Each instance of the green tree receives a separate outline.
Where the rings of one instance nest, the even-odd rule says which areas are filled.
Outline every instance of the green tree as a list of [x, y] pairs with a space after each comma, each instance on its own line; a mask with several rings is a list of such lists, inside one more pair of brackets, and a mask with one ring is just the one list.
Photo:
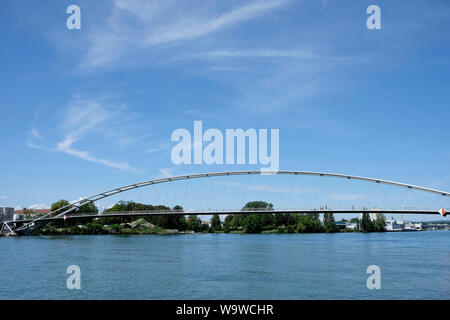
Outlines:
[[187, 222], [187, 228], [192, 231], [197, 232], [201, 232], [202, 230], [202, 221], [195, 215], [189, 215]]
[[210, 230], [210, 228], [208, 224], [203, 222], [201, 224], [201, 232], [209, 232]]
[[147, 211], [160, 211], [175, 212], [172, 214], [145, 216], [120, 217], [102, 218], [102, 222], [106, 224], [117, 224], [126, 223], [143, 218], [147, 221], [161, 228], [170, 229], [177, 229], [184, 232], [188, 226], [185, 217], [182, 213], [184, 209], [178, 205], [171, 209], [169, 207], [162, 205], [153, 205], [138, 203], [131, 201], [120, 201], [110, 208], [104, 211], [105, 213], [116, 212], [121, 212], [128, 211], [126, 212]]
[[234, 214], [231, 223], [232, 229], [234, 229], [235, 230], [241, 228], [239, 227], [243, 227], [243, 223], [245, 219], [248, 215], [249, 214]]
[[370, 218], [369, 213], [363, 213], [362, 216], [360, 227], [361, 231], [364, 232], [372, 232], [374, 231], [374, 227], [373, 223]]
[[222, 227], [219, 215], [218, 214], [214, 214], [211, 219], [210, 224], [211, 222], [211, 227], [213, 230], [214, 231], [221, 231], [222, 229]]
[[244, 223], [245, 232], [248, 233], [261, 233], [262, 229], [262, 219], [260, 215], [254, 214], [250, 214], [245, 218]]
[[300, 221], [297, 225], [297, 232], [300, 233], [305, 233], [306, 230], [306, 226], [301, 222]]
[[72, 235], [77, 235], [81, 234], [81, 228], [80, 228], [77, 226], [73, 226], [69, 229], [69, 233]]
[[126, 226], [117, 224], [113, 224], [108, 228], [110, 229], [110, 233], [115, 234], [121, 234], [121, 231], [126, 228], [124, 227]]
[[355, 217], [351, 219], [350, 220], [351, 223], [356, 223], [356, 226], [355, 231], [360, 231], [361, 221], [359, 218]]
[[288, 233], [294, 233], [295, 232], [295, 228], [294, 225], [288, 225], [287, 230]]
[[109, 232], [103, 228], [103, 226], [97, 223], [87, 223], [82, 231], [83, 235], [84, 234], [94, 235], [105, 234]]
[[275, 226], [277, 227], [285, 225], [285, 219], [284, 214], [280, 213], [275, 213], [274, 216], [273, 221]]
[[[187, 221], [184, 215], [182, 214], [177, 214], [179, 215], [175, 215], [175, 228], [180, 231], [184, 231], [187, 230]], [[177, 205], [172, 208], [172, 211], [181, 213], [184, 212], [183, 206]]]
[[294, 215], [290, 213], [286, 213], [285, 216], [285, 222], [286, 226], [295, 225], [296, 217], [295, 215], [294, 217]]
[[321, 222], [320, 221], [319, 214], [313, 213], [315, 214], [301, 214], [297, 216], [297, 230], [299, 233], [299, 229], [302, 233], [317, 233], [322, 232], [325, 230], [324, 229]]
[[186, 219], [185, 216], [181, 215], [178, 218], [177, 225], [176, 229], [180, 231], [184, 231], [188, 229], [187, 228], [188, 224]]
[[227, 233], [231, 231], [232, 229], [232, 225], [233, 215], [228, 215], [225, 217], [224, 226], [224, 232]]
[[265, 230], [269, 230], [274, 229], [273, 214], [265, 213], [260, 215], [262, 216], [262, 221], [263, 229]]
[[253, 201], [246, 203], [247, 204], [243, 207], [242, 211], [245, 211], [253, 209], [260, 209], [273, 210], [273, 204], [262, 201]]
[[86, 204], [85, 204], [80, 207], [77, 209], [77, 213], [98, 213], [98, 209], [95, 205], [95, 204], [91, 202]]
[[335, 219], [332, 213], [326, 212], [328, 213], [324, 213], [324, 226], [325, 232], [329, 233], [333, 233], [338, 231], [338, 229], [335, 223]]
[[63, 207], [68, 206], [70, 204], [69, 201], [65, 200], [59, 200], [51, 205], [51, 211], [59, 210], [55, 213], [56, 215], [61, 213], [68, 209], [69, 208], [58, 210], [59, 209]]
[[178, 205], [174, 206], [172, 210], [178, 212], [184, 212], [184, 210], [182, 206]]
[[377, 232], [385, 232], [386, 230], [386, 220], [384, 214], [380, 213], [377, 213], [375, 222], [374, 223], [374, 231]]
[[[150, 211], [155, 209], [152, 205], [148, 205], [131, 201], [120, 201], [103, 212], [105, 213], [121, 212], [144, 211]], [[138, 216], [129, 216], [127, 217], [120, 217], [100, 218], [98, 222], [104, 224], [110, 225], [115, 224], [129, 223], [133, 221], [138, 219], [143, 218], [149, 222], [156, 224], [152, 220], [158, 218], [155, 216], [144, 216], [146, 217]]]
[[[250, 201], [252, 202], [247, 202], [245, 205], [241, 210], [242, 211], [250, 211], [254, 209], [264, 210], [271, 211], [273, 210], [273, 204], [262, 201]], [[245, 223], [246, 219], [250, 216], [249, 215], [244, 213], [242, 214], [236, 214], [233, 216], [233, 220], [231, 221], [231, 225], [232, 229], [237, 229], [240, 227], [244, 227], [245, 230]], [[272, 224], [270, 215], [264, 219], [268, 219], [263, 221], [265, 221], [266, 222], [261, 221], [262, 225], [267, 222], [269, 226], [270, 225]]]
[[[133, 201], [120, 201], [110, 208], [106, 209], [104, 212], [109, 212], [138, 211], [146, 211], [157, 210], [155, 206], [139, 203], [137, 203]], [[165, 211], [166, 210], [170, 210], [170, 208], [163, 206]]]

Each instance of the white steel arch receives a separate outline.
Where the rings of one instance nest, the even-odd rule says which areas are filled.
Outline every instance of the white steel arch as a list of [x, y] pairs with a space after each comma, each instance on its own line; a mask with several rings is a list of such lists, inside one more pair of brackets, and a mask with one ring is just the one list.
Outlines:
[[432, 193], [447, 197], [450, 197], [450, 193], [435, 189], [388, 180], [351, 175], [331, 173], [321, 172], [284, 170], [276, 171], [267, 171], [252, 170], [248, 171], [231, 171], [207, 173], [203, 173], [170, 177], [150, 180], [128, 185], [113, 189], [91, 196], [79, 200], [73, 201], [70, 204], [49, 213], [32, 221], [35, 222], [57, 212], [61, 212], [56, 217], [62, 216], [86, 204], [95, 202], [102, 199], [127, 191], [151, 185], [175, 181], [200, 178], [224, 176], [251, 175], [292, 175], [319, 176], [346, 179], [351, 179], [396, 186], [399, 187], [403, 187], [420, 191]]

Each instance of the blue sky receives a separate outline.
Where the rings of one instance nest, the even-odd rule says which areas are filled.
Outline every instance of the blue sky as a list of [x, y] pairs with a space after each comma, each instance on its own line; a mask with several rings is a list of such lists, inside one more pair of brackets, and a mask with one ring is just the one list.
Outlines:
[[[184, 1], [5, 1], [0, 3], [1, 66], [0, 87], [0, 116], [3, 134], [0, 144], [3, 154], [0, 170], [0, 204], [15, 207], [44, 207], [61, 198], [72, 200], [113, 187], [162, 176], [223, 170], [260, 169], [253, 165], [210, 166], [206, 165], [173, 165], [170, 158], [172, 131], [178, 128], [193, 129], [193, 120], [202, 120], [204, 128], [280, 128], [280, 169], [323, 171], [377, 177], [450, 191], [449, 105], [450, 91], [450, 4], [446, 1], [344, 1], [320, 0]], [[382, 15], [382, 30], [366, 29], [366, 8], [371, 4], [380, 5]], [[81, 6], [82, 30], [66, 29], [66, 7], [72, 4]]]

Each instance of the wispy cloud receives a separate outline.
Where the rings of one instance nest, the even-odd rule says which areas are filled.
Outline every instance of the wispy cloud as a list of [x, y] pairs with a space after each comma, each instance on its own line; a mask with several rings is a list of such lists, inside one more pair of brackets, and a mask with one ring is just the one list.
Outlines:
[[[252, 40], [248, 41], [242, 34], [234, 29], [264, 17], [271, 17], [261, 22], [267, 27], [272, 26], [277, 30], [276, 14], [284, 9], [299, 5], [299, 1], [283, 0], [256, 0], [238, 5], [230, 2], [223, 5], [211, 2], [206, 5], [202, 2], [200, 11], [195, 0], [187, 2], [171, 1], [157, 2], [114, 0], [107, 17], [102, 24], [90, 29], [81, 50], [81, 60], [77, 70], [82, 73], [123, 70], [140, 66], [160, 68], [180, 66], [177, 70], [188, 75], [192, 72], [203, 77], [212, 78], [221, 78], [217, 81], [226, 82], [236, 91], [224, 102], [231, 108], [244, 108], [252, 112], [270, 112], [284, 108], [297, 107], [306, 100], [334, 90], [339, 90], [346, 85], [345, 80], [338, 76], [329, 76], [340, 69], [352, 67], [367, 61], [367, 54], [363, 60], [360, 55], [350, 56], [336, 54], [332, 46], [317, 43], [316, 38], [322, 32], [315, 27], [309, 32], [300, 32], [301, 42], [290, 41], [291, 36], [278, 37], [276, 32], [272, 34], [270, 40], [265, 43], [252, 39], [261, 36], [257, 30], [251, 30]], [[326, 7], [327, 1], [321, 4]]]
[[162, 143], [158, 145], [148, 149], [147, 150], [146, 152], [149, 153], [154, 153], [159, 152], [165, 150], [166, 150], [171, 147], [171, 145], [167, 143]]
[[66, 137], [66, 139], [61, 142], [57, 144], [56, 149], [58, 151], [63, 152], [67, 154], [72, 155], [81, 159], [101, 164], [106, 166], [124, 171], [133, 172], [138, 172], [139, 170], [133, 167], [126, 163], [122, 162], [116, 162], [104, 159], [94, 157], [94, 156], [90, 155], [88, 151], [84, 151], [78, 150], [72, 147], [72, 144], [77, 140], [73, 140], [70, 138]]
[[286, 1], [280, 0], [275, 0], [271, 1], [258, 1], [239, 7], [219, 16], [219, 17], [203, 21], [199, 21], [194, 24], [179, 23], [165, 31], [147, 37], [146, 42], [147, 45], [155, 45], [172, 41], [192, 39], [203, 36], [229, 26], [254, 18], [271, 10], [282, 6], [286, 4]]
[[218, 57], [243, 58], [295, 58], [314, 59], [323, 58], [316, 54], [311, 50], [281, 50], [261, 48], [261, 49], [234, 50], [225, 49], [203, 52], [195, 53], [188, 55], [191, 57], [198, 57], [203, 58], [207, 57], [211, 58]]
[[216, 72], [236, 72], [243, 71], [246, 69], [242, 68], [233, 67], [223, 66], [213, 66], [209, 68], [209, 71]]
[[35, 138], [41, 141], [43, 140], [42, 137], [38, 131], [34, 128], [32, 128], [30, 132], [31, 135]]
[[[284, 0], [266, 0], [256, 1], [231, 9], [226, 12], [218, 12], [214, 10], [192, 11], [193, 5], [189, 3], [185, 10], [178, 8], [184, 4], [179, 2], [169, 1], [153, 4], [145, 2], [115, 0], [112, 15], [107, 19], [104, 28], [93, 30], [89, 39], [88, 49], [80, 66], [81, 69], [92, 69], [104, 67], [109, 67], [120, 58], [130, 52], [143, 51], [155, 46], [197, 39], [236, 25], [242, 22], [250, 20], [287, 5], [292, 1]], [[180, 11], [184, 14], [176, 14]]]
[[4, 200], [8, 199], [8, 196], [3, 196], [5, 195], [1, 196], [0, 195], [0, 200]]
[[160, 178], [164, 178], [173, 177], [174, 175], [174, 174], [172, 170], [174, 169], [168, 168], [161, 168], [159, 171], [159, 173], [158, 177]]
[[[88, 161], [100, 164], [123, 171], [132, 172], [139, 172], [141, 171], [125, 162], [119, 162], [110, 160], [92, 155], [89, 151], [77, 149], [74, 144], [80, 141], [85, 137], [90, 136], [95, 146], [95, 135], [102, 135], [106, 136], [111, 135], [111, 130], [114, 131], [114, 122], [123, 118], [126, 107], [122, 105], [116, 106], [106, 106], [104, 101], [92, 99], [85, 99], [78, 97], [74, 97], [67, 107], [64, 120], [61, 125], [61, 129], [64, 133], [63, 139], [56, 143], [56, 145], [50, 147], [42, 145], [43, 139], [36, 129], [31, 130], [31, 136], [26, 145], [29, 147], [46, 151], [55, 151], [60, 152]], [[40, 143], [35, 143], [37, 139]]]

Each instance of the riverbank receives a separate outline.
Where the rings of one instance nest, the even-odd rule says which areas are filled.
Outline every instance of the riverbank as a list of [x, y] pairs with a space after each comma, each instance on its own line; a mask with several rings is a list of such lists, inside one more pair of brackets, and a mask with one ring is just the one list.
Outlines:
[[84, 225], [80, 225], [68, 227], [56, 227], [49, 225], [36, 232], [35, 235], [108, 235], [147, 234], [163, 235], [172, 234], [180, 234], [187, 233], [176, 229], [167, 229], [161, 228], [143, 219], [138, 219], [138, 220], [128, 223], [105, 225], [97, 223], [88, 223]]
[[[159, 235], [182, 234], [199, 234], [218, 233], [241, 234], [246, 234], [245, 230], [214, 231], [210, 228], [202, 231], [196, 232], [189, 230], [181, 231], [177, 229], [166, 229], [155, 225], [142, 218], [135, 221], [128, 223], [105, 225], [97, 223], [89, 223], [81, 225], [66, 227], [57, 227], [48, 225], [32, 234], [35, 235], [141, 235]], [[279, 227], [276, 229], [265, 230], [259, 233], [261, 234], [287, 234], [298, 233], [292, 228], [286, 227]], [[336, 232], [354, 232], [356, 231], [344, 229]], [[310, 232], [312, 233], [324, 233], [326, 232]]]

